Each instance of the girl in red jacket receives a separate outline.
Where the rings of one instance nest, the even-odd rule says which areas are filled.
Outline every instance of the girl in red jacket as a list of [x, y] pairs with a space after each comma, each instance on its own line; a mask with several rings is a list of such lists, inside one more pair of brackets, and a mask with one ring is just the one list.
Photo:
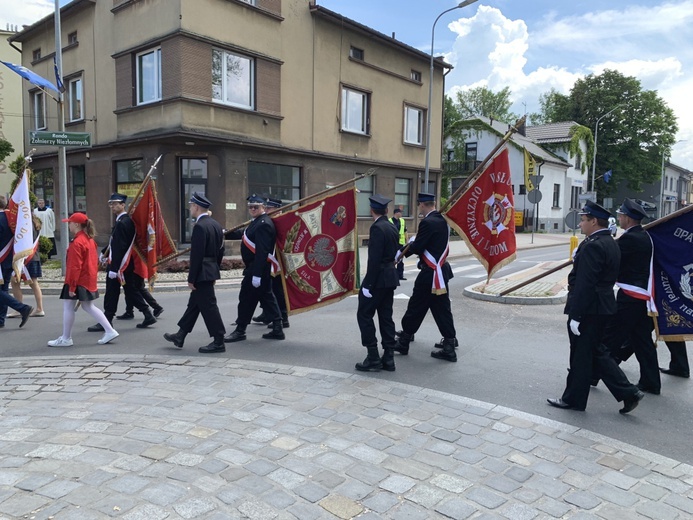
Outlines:
[[98, 297], [97, 280], [98, 261], [95, 242], [93, 238], [96, 232], [93, 222], [85, 213], [74, 213], [62, 222], [68, 222], [70, 232], [75, 236], [67, 251], [65, 282], [60, 297], [63, 301], [63, 335], [54, 340], [48, 341], [48, 347], [67, 347], [73, 345], [71, 333], [75, 318], [76, 307], [75, 300], [79, 302], [84, 310], [103, 326], [105, 333], [102, 338], [98, 340], [98, 344], [107, 344], [119, 335], [106, 318], [103, 312], [92, 303]]

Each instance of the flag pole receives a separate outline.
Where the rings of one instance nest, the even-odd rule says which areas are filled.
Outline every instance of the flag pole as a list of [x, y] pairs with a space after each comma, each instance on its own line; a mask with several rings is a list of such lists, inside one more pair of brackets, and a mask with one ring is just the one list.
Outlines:
[[147, 174], [143, 180], [139, 188], [137, 193], [130, 204], [128, 210], [128, 214], [132, 214], [136, 207], [136, 203], [139, 199], [146, 186], [151, 179], [151, 177], [155, 170], [162, 156], [160, 154], [150, 168]]
[[485, 168], [487, 164], [496, 154], [500, 149], [511, 137], [514, 133], [518, 131], [518, 127], [522, 126], [525, 122], [526, 116], [523, 116], [515, 122], [501, 140], [487, 156], [480, 163], [467, 178], [449, 198], [439, 211], [442, 214], [458, 199], [475, 179], [478, 174]]
[[[319, 197], [344, 186], [362, 179], [363, 178], [373, 175], [378, 168], [376, 167], [370, 169], [365, 173], [314, 194], [305, 197], [294, 202], [289, 203], [281, 208], [277, 208], [265, 214], [271, 216], [276, 213], [284, 212], [289, 208], [302, 204], [309, 200]], [[192, 248], [189, 247], [173, 255], [154, 264], [156, 266], [169, 261], [179, 256], [181, 256], [190, 252]], [[226, 233], [247, 227], [252, 221], [252, 218], [232, 228], [224, 230]]]

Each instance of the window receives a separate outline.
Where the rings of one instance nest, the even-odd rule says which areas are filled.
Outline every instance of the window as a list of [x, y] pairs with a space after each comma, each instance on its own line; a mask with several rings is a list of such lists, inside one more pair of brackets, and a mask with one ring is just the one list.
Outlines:
[[363, 61], [364, 59], [364, 50], [351, 46], [350, 49], [350, 57], [359, 60]]
[[32, 113], [33, 125], [35, 130], [41, 130], [46, 128], [45, 96], [44, 91], [37, 91], [32, 94], [32, 107], [33, 115]]
[[431, 194], [436, 195], [436, 181], [434, 177], [429, 177], [428, 185], [426, 185], [425, 178], [422, 173], [419, 192], [423, 193], [427, 193]]
[[181, 184], [180, 193], [182, 198], [180, 202], [181, 206], [181, 241], [185, 243], [190, 243], [194, 223], [190, 218], [189, 201], [193, 193], [196, 192], [203, 194], [207, 194], [207, 182], [208, 176], [207, 163], [207, 159], [184, 158], [180, 158]]
[[32, 55], [32, 59], [34, 62], [40, 60], [41, 58], [41, 48], [36, 48], [38, 49], [33, 50]]
[[581, 192], [581, 188], [578, 186], [572, 186], [571, 189], [571, 197], [570, 208], [572, 209], [576, 209], [580, 208], [580, 205], [579, 196]]
[[266, 194], [280, 199], [284, 202], [295, 201], [300, 199], [301, 171], [299, 167], [294, 166], [248, 161], [248, 187], [250, 193]]
[[158, 48], [138, 54], [136, 58], [137, 103], [139, 105], [154, 102], [161, 100], [161, 49]]
[[83, 114], [82, 91], [82, 78], [77, 78], [69, 81], [68, 86], [69, 122], [82, 120], [84, 118]]
[[581, 157], [580, 155], [576, 155], [575, 164], [575, 169], [580, 169], [582, 164]]
[[213, 99], [217, 101], [231, 105], [250, 109], [254, 109], [254, 61], [250, 58], [215, 49], [212, 56], [212, 85]]
[[519, 195], [526, 195], [526, 185], [524, 184], [520, 184], [519, 187]]
[[553, 207], [555, 208], [559, 208], [560, 206], [560, 184], [554, 184], [553, 187]]
[[78, 43], [77, 36], [77, 31], [75, 31], [73, 32], [68, 34], [68, 45], [76, 44]]
[[420, 109], [409, 106], [405, 106], [404, 116], [405, 114], [405, 132], [404, 139], [405, 143], [419, 145], [423, 144], [424, 111]]
[[70, 166], [70, 175], [72, 182], [72, 198], [69, 202], [71, 203], [69, 210], [71, 212], [79, 211], [86, 212], [87, 210], [86, 187], [85, 182], [85, 165]]
[[369, 105], [369, 94], [348, 88], [342, 87], [342, 94], [341, 121], [341, 128], [343, 131], [352, 132], [363, 134], [368, 134], [369, 129], [368, 125]]
[[116, 191], [123, 194], [127, 195], [131, 203], [133, 198], [137, 193], [142, 181], [144, 180], [145, 174], [142, 159], [127, 160], [119, 161], [115, 162], [116, 178]]
[[410, 77], [413, 81], [420, 82], [421, 82], [422, 78], [422, 76], [421, 72], [417, 71], [412, 69], [411, 72]]
[[395, 195], [393, 208], [401, 208], [403, 217], [411, 217], [411, 211], [410, 205], [411, 199], [411, 180], [403, 178], [395, 178]]
[[367, 176], [355, 182], [355, 186], [357, 189], [357, 217], [370, 217], [370, 203], [369, 198], [374, 194], [374, 176]]
[[478, 142], [465, 143], [465, 161], [464, 170], [468, 172], [473, 171], [476, 166]]
[[45, 199], [47, 205], [53, 206], [55, 202], [54, 197], [53, 169], [50, 168], [46, 169], [34, 170], [33, 175], [34, 193], [37, 199], [41, 198]]

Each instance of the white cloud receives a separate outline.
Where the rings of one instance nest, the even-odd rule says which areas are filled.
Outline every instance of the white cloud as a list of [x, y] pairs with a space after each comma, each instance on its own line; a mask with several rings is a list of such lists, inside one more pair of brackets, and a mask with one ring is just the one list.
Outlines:
[[5, 29], [7, 24], [13, 25], [17, 25], [20, 31], [23, 24], [30, 25], [55, 11], [55, 3], [50, 0], [27, 0], [21, 1], [4, 0], [0, 9], [0, 28]]

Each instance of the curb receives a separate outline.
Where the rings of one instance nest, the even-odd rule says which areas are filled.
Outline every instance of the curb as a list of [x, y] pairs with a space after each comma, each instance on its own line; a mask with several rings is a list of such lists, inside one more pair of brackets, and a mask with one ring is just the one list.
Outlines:
[[565, 303], [567, 296], [567, 291], [560, 291], [556, 296], [542, 297], [520, 296], [502, 296], [486, 293], [482, 293], [473, 289], [478, 283], [463, 288], [463, 294], [473, 299], [497, 303], [506, 304], [543, 305], [552, 305]]

